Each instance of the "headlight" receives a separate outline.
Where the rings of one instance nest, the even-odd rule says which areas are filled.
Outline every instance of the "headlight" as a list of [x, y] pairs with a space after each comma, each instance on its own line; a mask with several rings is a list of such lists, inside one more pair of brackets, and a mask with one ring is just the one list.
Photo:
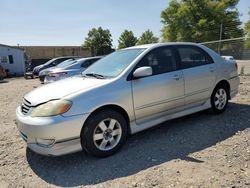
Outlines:
[[40, 105], [33, 110], [31, 114], [32, 117], [46, 117], [59, 115], [64, 113], [68, 111], [70, 108], [72, 104], [72, 102], [67, 100], [53, 100], [41, 105]]

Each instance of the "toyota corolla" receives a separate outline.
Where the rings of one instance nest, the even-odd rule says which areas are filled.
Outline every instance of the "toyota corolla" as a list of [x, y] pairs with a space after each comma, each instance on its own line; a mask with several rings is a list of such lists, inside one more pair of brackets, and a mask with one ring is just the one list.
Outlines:
[[16, 113], [18, 130], [30, 149], [40, 154], [56, 156], [83, 150], [95, 156], [102, 157], [108, 156], [120, 149], [129, 134], [133, 134], [171, 119], [183, 116], [207, 109], [217, 114], [225, 111], [229, 100], [238, 93], [239, 79], [237, 72], [237, 66], [235, 62], [225, 60], [212, 50], [202, 45], [190, 43], [166, 43], [137, 46], [117, 51], [103, 58], [91, 66], [79, 76], [65, 79], [36, 89], [24, 96], [22, 105], [17, 108]]

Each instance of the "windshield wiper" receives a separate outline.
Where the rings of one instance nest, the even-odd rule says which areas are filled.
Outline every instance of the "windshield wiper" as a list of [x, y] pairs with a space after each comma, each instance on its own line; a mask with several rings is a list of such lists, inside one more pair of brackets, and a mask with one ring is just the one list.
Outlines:
[[91, 77], [94, 77], [98, 79], [102, 79], [106, 78], [102, 75], [94, 73], [88, 73], [84, 75]]

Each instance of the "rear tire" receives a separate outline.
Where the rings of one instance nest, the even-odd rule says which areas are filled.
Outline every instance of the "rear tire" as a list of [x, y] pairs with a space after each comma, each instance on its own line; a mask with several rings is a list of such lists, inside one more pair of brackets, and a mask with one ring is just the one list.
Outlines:
[[118, 151], [122, 146], [126, 139], [127, 135], [127, 123], [124, 117], [118, 112], [113, 110], [108, 109], [106, 110], [102, 110], [98, 112], [91, 115], [86, 122], [81, 132], [81, 144], [83, 149], [92, 155], [98, 157], [106, 157], [111, 155]]
[[222, 85], [218, 85], [214, 90], [211, 96], [211, 111], [216, 114], [219, 114], [224, 112], [225, 111], [228, 104], [229, 96], [229, 89], [223, 85], [221, 84]]

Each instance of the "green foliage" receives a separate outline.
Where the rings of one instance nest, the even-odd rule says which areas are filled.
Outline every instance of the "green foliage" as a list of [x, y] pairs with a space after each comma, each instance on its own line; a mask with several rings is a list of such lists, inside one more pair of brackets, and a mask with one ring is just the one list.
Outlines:
[[160, 40], [158, 38], [154, 36], [153, 32], [149, 30], [148, 30], [143, 33], [142, 34], [137, 43], [137, 45], [147, 44], [156, 43]]
[[[245, 46], [246, 48], [250, 48], [250, 18], [245, 24], [244, 29], [245, 35], [246, 33], [247, 40], [245, 42]], [[250, 17], [250, 10], [248, 13]]]
[[132, 31], [125, 30], [121, 35], [118, 41], [118, 49], [126, 48], [128, 47], [135, 46], [136, 42], [137, 42], [137, 38], [134, 35]]
[[210, 0], [171, 0], [168, 7], [161, 14], [162, 22], [164, 25], [162, 32], [163, 41], [178, 41], [201, 42], [219, 40], [220, 36], [220, 28], [222, 23], [222, 39], [226, 39], [238, 37], [243, 37], [243, 31], [240, 27], [239, 13], [236, 6], [240, 0], [222, 0], [218, 1]]
[[91, 48], [93, 55], [104, 55], [109, 53], [113, 51], [112, 48], [112, 37], [110, 32], [107, 28], [106, 30], [102, 29], [102, 27], [98, 27], [100, 28], [94, 28], [89, 31], [88, 35], [85, 39], [83, 46]]

